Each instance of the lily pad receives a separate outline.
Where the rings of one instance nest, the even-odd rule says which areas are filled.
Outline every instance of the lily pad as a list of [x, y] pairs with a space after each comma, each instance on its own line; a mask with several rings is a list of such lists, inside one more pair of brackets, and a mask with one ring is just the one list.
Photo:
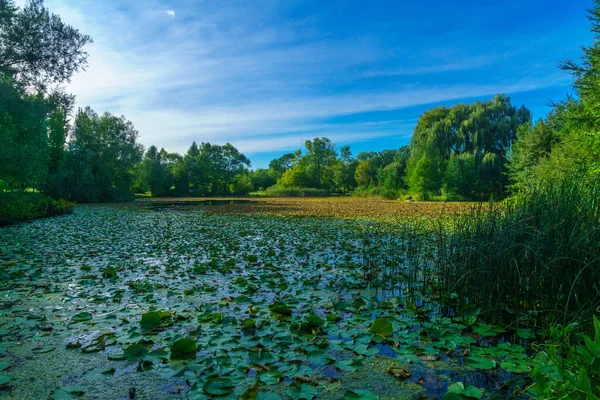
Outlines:
[[212, 378], [214, 379], [209, 379], [204, 383], [203, 387], [203, 391], [211, 395], [218, 396], [222, 396], [230, 394], [233, 392], [234, 385], [231, 379], [225, 378]]
[[10, 376], [4, 375], [0, 375], [0, 388], [3, 387], [7, 386], [10, 383], [12, 378]]
[[143, 314], [140, 322], [140, 326], [144, 329], [148, 330], [152, 330], [158, 328], [161, 324], [161, 319], [160, 315], [156, 312], [148, 312], [144, 314]]
[[87, 312], [82, 312], [77, 314], [72, 317], [72, 321], [76, 323], [79, 322], [83, 322], [91, 320], [93, 317], [91, 313]]
[[196, 356], [196, 342], [189, 338], [182, 338], [173, 343], [171, 350], [171, 360], [179, 360], [194, 359]]
[[347, 390], [344, 395], [344, 400], [378, 400], [379, 396], [370, 391], [366, 390], [356, 389], [352, 389], [354, 390]]
[[142, 359], [143, 357], [149, 353], [149, 350], [145, 347], [139, 344], [132, 344], [124, 350], [124, 355], [128, 362], [129, 361], [138, 361]]
[[374, 320], [370, 328], [370, 332], [374, 334], [388, 337], [393, 335], [394, 331], [392, 323], [386, 318], [379, 318]]
[[461, 382], [457, 382], [449, 386], [447, 393], [444, 397], [445, 400], [468, 399], [481, 399], [483, 395], [483, 391], [474, 386]]

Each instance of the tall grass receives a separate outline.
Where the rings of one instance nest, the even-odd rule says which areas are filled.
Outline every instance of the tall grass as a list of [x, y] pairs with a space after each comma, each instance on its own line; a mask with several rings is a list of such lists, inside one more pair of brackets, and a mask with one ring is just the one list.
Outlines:
[[586, 186], [572, 178], [554, 186], [549, 186], [498, 204], [481, 204], [465, 215], [454, 220], [450, 234], [439, 241], [438, 254], [439, 284], [445, 294], [458, 293], [480, 308], [489, 318], [513, 321], [527, 320], [545, 328], [557, 323], [564, 324], [578, 320], [589, 321], [600, 303], [600, 183]]

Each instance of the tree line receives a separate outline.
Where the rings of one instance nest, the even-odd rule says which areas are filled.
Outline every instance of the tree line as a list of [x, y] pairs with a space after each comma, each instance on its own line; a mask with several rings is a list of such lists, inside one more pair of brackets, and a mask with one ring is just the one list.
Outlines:
[[[134, 125], [123, 116], [97, 113], [88, 107], [74, 112], [74, 97], [63, 90], [73, 73], [86, 69], [87, 57], [84, 47], [93, 39], [63, 22], [44, 7], [43, 0], [31, 0], [21, 10], [10, 0], [0, 0], [0, 183], [0, 193], [38, 191], [52, 198], [81, 202], [123, 201], [133, 198], [133, 192], [148, 193], [154, 196], [194, 196], [243, 195], [255, 191], [285, 194], [308, 188], [317, 194], [340, 194], [375, 195], [390, 198], [487, 200], [530, 189], [542, 182], [553, 182], [570, 173], [580, 173], [593, 180], [600, 172], [600, 142], [598, 133], [600, 53], [597, 34], [593, 46], [584, 49], [583, 63], [566, 62], [560, 66], [574, 76], [573, 94], [555, 105], [547, 116], [534, 123], [528, 108], [513, 106], [506, 95], [498, 95], [488, 101], [436, 107], [420, 115], [409, 144], [395, 149], [353, 154], [349, 146], [336, 147], [327, 137], [306, 140], [305, 147], [272, 160], [267, 168], [251, 169], [251, 161], [231, 144], [193, 143], [184, 156], [151, 146], [145, 152]], [[597, 7], [591, 12], [594, 32], [599, 30]]]

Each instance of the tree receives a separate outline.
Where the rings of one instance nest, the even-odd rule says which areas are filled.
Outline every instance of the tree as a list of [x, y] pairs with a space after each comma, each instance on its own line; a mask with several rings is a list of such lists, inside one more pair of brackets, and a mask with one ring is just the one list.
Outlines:
[[276, 184], [277, 180], [280, 176], [276, 170], [270, 169], [257, 169], [251, 174], [251, 178], [253, 183], [253, 188], [256, 190], [265, 190], [270, 187]]
[[23, 190], [29, 188], [40, 188], [43, 183], [48, 172], [48, 144], [46, 115], [47, 111], [47, 104], [41, 95], [26, 94], [25, 88], [11, 77], [0, 73], [0, 160], [0, 184], [9, 190]]
[[68, 82], [74, 73], [86, 67], [88, 54], [83, 50], [84, 46], [92, 41], [90, 37], [81, 33], [76, 29], [63, 23], [59, 16], [50, 13], [44, 6], [43, 0], [29, 0], [22, 10], [17, 9], [11, 0], [0, 0], [0, 72], [14, 76], [28, 87], [45, 90], [48, 86]]
[[412, 193], [420, 195], [423, 199], [427, 199], [439, 192], [442, 186], [443, 161], [432, 143], [420, 148], [414, 149], [411, 158], [408, 163], [407, 168], [408, 171], [407, 176], [409, 189]]
[[164, 196], [167, 194], [170, 187], [169, 178], [166, 167], [162, 159], [162, 155], [155, 146], [151, 146], [147, 151], [142, 162], [142, 174], [153, 197], [154, 196]]
[[312, 140], [308, 140], [304, 143], [307, 150], [306, 159], [314, 170], [314, 180], [316, 188], [322, 188], [326, 183], [324, 179], [324, 176], [326, 168], [333, 165], [337, 158], [337, 154], [335, 150], [334, 145], [328, 138], [324, 137], [320, 138], [316, 138]]
[[[429, 166], [442, 169], [436, 176], [440, 179], [455, 177], [456, 170], [446, 174], [443, 169], [448, 165], [455, 169], [462, 163], [459, 158], [455, 158], [450, 165], [448, 162], [452, 155], [459, 156], [463, 154], [472, 154], [477, 171], [477, 187], [472, 191], [486, 197], [493, 193], [500, 195], [504, 193], [508, 182], [506, 175], [507, 154], [513, 143], [521, 126], [530, 123], [530, 112], [524, 107], [517, 108], [512, 106], [509, 98], [503, 95], [498, 95], [486, 102], [476, 102], [472, 104], [459, 104], [449, 108], [441, 106], [427, 111], [419, 118], [411, 143], [413, 154], [409, 163], [413, 166], [412, 171], [425, 171], [421, 168], [414, 169], [424, 155], [436, 157], [432, 162], [421, 161], [420, 167]], [[408, 180], [413, 182], [413, 187], [424, 187], [416, 182], [422, 182], [424, 175], [412, 179], [409, 175]], [[454, 190], [456, 181], [445, 185], [446, 189]]]
[[274, 171], [282, 175], [284, 172], [292, 167], [292, 163], [297, 156], [293, 153], [286, 153], [280, 157], [272, 160], [269, 164], [269, 169]]
[[374, 181], [376, 172], [375, 168], [370, 160], [364, 160], [359, 163], [356, 168], [355, 173], [355, 180], [358, 186], [362, 186], [364, 187], [372, 185]]
[[116, 117], [108, 113], [99, 116], [89, 107], [85, 109], [80, 109], [75, 118], [73, 133], [68, 149], [68, 155], [65, 165], [67, 172], [65, 185], [71, 199], [80, 202], [115, 201], [127, 200], [132, 198], [133, 168], [142, 158], [143, 148], [137, 141], [138, 133], [131, 122], [122, 117]]

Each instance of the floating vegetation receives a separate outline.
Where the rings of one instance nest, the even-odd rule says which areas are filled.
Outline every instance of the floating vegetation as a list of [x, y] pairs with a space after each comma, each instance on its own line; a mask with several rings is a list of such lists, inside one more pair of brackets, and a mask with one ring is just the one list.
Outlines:
[[[0, 316], [1, 356], [0, 393], [6, 398], [59, 398], [120, 399], [132, 393], [139, 398], [158, 398], [335, 399], [443, 396], [449, 390], [456, 395], [493, 394], [510, 397], [513, 389], [533, 367], [523, 338], [519, 344], [505, 342], [505, 329], [478, 321], [477, 311], [466, 308], [453, 317], [443, 312], [442, 301], [429, 296], [426, 255], [416, 255], [406, 226], [390, 225], [364, 220], [192, 212], [166, 209], [159, 213], [138, 204], [123, 206], [81, 206], [72, 215], [0, 229], [1, 290]], [[365, 274], [378, 274], [372, 265], [386, 265], [387, 276], [365, 280]], [[392, 275], [409, 283], [391, 291], [386, 282]]]

